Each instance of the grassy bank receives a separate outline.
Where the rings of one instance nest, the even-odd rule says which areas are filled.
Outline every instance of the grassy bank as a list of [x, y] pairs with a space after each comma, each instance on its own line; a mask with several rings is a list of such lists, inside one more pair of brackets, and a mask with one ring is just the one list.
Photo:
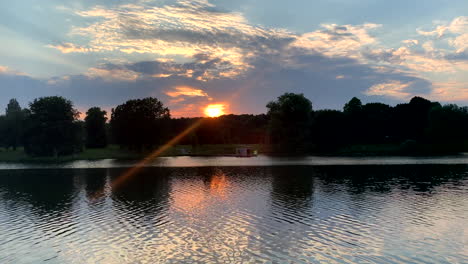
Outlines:
[[[150, 153], [148, 152], [140, 153], [127, 150], [114, 145], [107, 146], [109, 147], [98, 149], [85, 149], [83, 152], [68, 156], [52, 157], [33, 157], [26, 155], [26, 154], [21, 147], [14, 151], [0, 148], [0, 162], [61, 162], [77, 160], [88, 160], [111, 159], [120, 159], [124, 160], [135, 159], [141, 159]], [[160, 156], [178, 156], [182, 155], [199, 156], [214, 156], [231, 155], [235, 153], [236, 146], [249, 146], [259, 151], [259, 153], [263, 153], [267, 152], [267, 147], [264, 145], [252, 145], [244, 144], [240, 145], [234, 144], [223, 144], [221, 145], [202, 145], [193, 147], [189, 145], [177, 145], [170, 148]]]

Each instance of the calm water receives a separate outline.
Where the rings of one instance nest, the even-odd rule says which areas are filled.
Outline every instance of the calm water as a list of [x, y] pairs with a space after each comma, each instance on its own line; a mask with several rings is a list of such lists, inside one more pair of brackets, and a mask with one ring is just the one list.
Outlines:
[[468, 263], [468, 165], [369, 165], [365, 166], [301, 166], [195, 167], [179, 168], [157, 167], [148, 168], [116, 187], [111, 184], [124, 172], [126, 168], [68, 169], [28, 169], [0, 170], [0, 263], [254, 263]]
[[[468, 165], [468, 153], [459, 155], [432, 157], [400, 157], [396, 156], [386, 157], [329, 157], [317, 156], [295, 157], [273, 157], [261, 155], [257, 157], [248, 158], [228, 157], [191, 157], [187, 156], [167, 157], [159, 157], [146, 166], [153, 167], [225, 167], [240, 166], [244, 167], [249, 166], [296, 166], [300, 165], [319, 166], [342, 165], [406, 165], [429, 164], [464, 164]], [[134, 166], [139, 161], [126, 161], [110, 159], [102, 159], [104, 160], [88, 161], [84, 160], [53, 164], [49, 163], [42, 164], [38, 163], [27, 164], [23, 163], [8, 163], [0, 162], [0, 170], [5, 169], [36, 169], [59, 168], [75, 169], [94, 168], [126, 168]]]

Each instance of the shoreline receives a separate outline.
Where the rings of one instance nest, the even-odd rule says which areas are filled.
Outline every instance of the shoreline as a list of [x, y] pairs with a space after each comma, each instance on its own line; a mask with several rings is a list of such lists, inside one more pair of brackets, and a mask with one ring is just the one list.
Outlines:
[[[459, 157], [464, 155], [464, 152], [434, 152], [404, 153], [400, 151], [396, 151], [396, 145], [370, 146], [372, 147], [362, 145], [344, 148], [338, 151], [325, 153], [291, 154], [286, 154], [272, 153], [269, 146], [265, 145], [245, 144], [231, 144], [229, 145], [202, 145], [194, 147], [185, 145], [180, 145], [174, 146], [163, 153], [160, 157], [235, 157], [234, 151], [236, 147], [243, 146], [247, 146], [258, 151], [259, 155], [270, 157], [285, 158], [315, 157], [326, 158], [382, 158], [386, 157], [391, 158], [401, 157], [410, 158], [426, 157], [430, 158], [445, 157]], [[15, 151], [11, 150], [0, 149], [0, 162], [5, 163], [61, 163], [77, 161], [96, 161], [110, 159], [120, 161], [133, 161], [140, 160], [146, 157], [150, 152], [139, 153], [126, 150], [114, 145], [100, 149], [85, 149], [83, 152], [68, 156], [50, 157], [33, 157], [26, 155], [21, 148]]]

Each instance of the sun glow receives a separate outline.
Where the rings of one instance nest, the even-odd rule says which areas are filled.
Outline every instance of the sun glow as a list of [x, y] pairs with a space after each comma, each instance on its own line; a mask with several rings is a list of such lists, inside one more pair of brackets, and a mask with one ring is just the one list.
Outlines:
[[204, 111], [205, 115], [209, 117], [218, 117], [225, 114], [224, 109], [225, 111], [226, 106], [223, 104], [211, 104], [207, 106]]

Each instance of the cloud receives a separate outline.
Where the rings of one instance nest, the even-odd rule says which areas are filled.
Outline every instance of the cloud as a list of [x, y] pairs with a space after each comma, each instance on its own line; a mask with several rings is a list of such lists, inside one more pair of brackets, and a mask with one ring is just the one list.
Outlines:
[[383, 63], [394, 67], [398, 67], [402, 70], [410, 71], [415, 75], [422, 76], [426, 73], [434, 74], [438, 73], [457, 74], [468, 69], [468, 65], [463, 62], [468, 45], [468, 17], [456, 17], [450, 22], [438, 22], [439, 24], [433, 26], [432, 30], [426, 31], [419, 29], [416, 30], [420, 36], [416, 39], [410, 39], [402, 41], [405, 46], [394, 48], [388, 48], [381, 46], [373, 46], [364, 52], [364, 57], [374, 63]]
[[51, 44], [47, 45], [47, 47], [56, 49], [63, 53], [84, 53], [92, 51], [91, 49], [75, 45], [76, 44], [70, 43], [62, 43], [64, 44], [53, 45]]
[[[198, 1], [179, 1], [174, 4], [155, 7], [144, 4], [119, 5], [111, 8], [101, 6], [74, 12], [79, 16], [96, 19], [86, 26], [74, 27], [70, 35], [84, 36], [90, 39], [86, 49], [79, 46], [65, 46], [82, 50], [89, 50], [94, 52], [115, 51], [127, 54], [148, 54], [158, 58], [162, 56], [183, 56], [191, 61], [182, 64], [173, 62], [160, 65], [159, 72], [152, 73], [154, 77], [186, 76], [203, 82], [219, 79], [230, 79], [239, 78], [251, 71], [259, 58], [274, 58], [280, 63], [288, 64], [292, 67], [302, 67], [290, 59], [298, 53], [309, 54], [335, 58], [350, 58], [358, 61], [355, 63], [372, 64], [379, 63], [405, 71], [413, 71], [415, 75], [426, 72], [454, 72], [458, 69], [429, 41], [424, 42], [425, 52], [420, 52], [418, 48], [421, 41], [416, 39], [403, 40], [404, 47], [392, 48], [384, 47], [373, 33], [383, 25], [372, 23], [353, 25], [322, 24], [320, 29], [299, 35], [282, 29], [271, 29], [253, 25], [240, 13], [220, 10], [206, 0]], [[423, 35], [428, 36], [437, 35], [444, 36], [445, 32], [463, 32], [466, 18], [461, 17], [453, 20], [450, 24], [442, 25], [431, 31], [417, 30]], [[455, 38], [451, 41], [459, 50], [463, 50], [464, 40]]]
[[406, 100], [411, 97], [411, 93], [406, 92], [406, 89], [412, 84], [411, 82], [407, 83], [403, 83], [400, 81], [391, 81], [384, 83], [376, 84], [372, 86], [366, 91], [365, 90], [364, 94], [372, 96], [374, 95], [381, 96], [386, 96], [402, 100]]
[[456, 52], [461, 52], [465, 51], [468, 47], [468, 16], [461, 16], [455, 18], [449, 23], [443, 23], [437, 26], [431, 31], [423, 31], [419, 29], [417, 31], [420, 35], [428, 37], [435, 36], [439, 39], [444, 38], [448, 38], [449, 44], [457, 49]]
[[178, 106], [171, 108], [171, 116], [176, 118], [183, 117], [198, 117], [203, 116], [201, 107], [197, 104], [186, 104]]
[[27, 74], [19, 71], [14, 70], [6, 66], [4, 66], [0, 65], [0, 75], [12, 75], [23, 76], [27, 76]]
[[422, 96], [434, 101], [451, 102], [464, 102], [468, 101], [468, 82], [435, 82], [431, 84], [431, 89], [425, 91], [416, 87], [422, 83], [412, 82], [390, 81], [383, 83], [374, 85], [365, 92], [366, 95], [373, 95], [389, 97], [407, 101], [414, 96]]
[[[390, 103], [400, 102], [416, 95], [424, 95], [447, 99], [457, 91], [463, 90], [459, 83], [444, 80], [468, 70], [463, 37], [465, 20], [457, 18], [449, 23], [434, 25], [420, 35], [402, 41], [394, 46], [387, 46], [379, 36], [381, 25], [372, 23], [353, 25], [321, 24], [318, 29], [299, 34], [284, 30], [253, 25], [240, 13], [221, 10], [207, 1], [179, 1], [174, 4], [153, 6], [147, 1], [139, 1], [135, 4], [119, 5], [111, 7], [97, 6], [83, 10], [64, 9], [63, 12], [72, 12], [88, 23], [73, 26], [67, 38], [70, 42], [56, 42], [48, 46], [67, 54], [80, 53], [75, 56], [94, 56], [107, 58], [79, 74], [58, 76], [44, 80], [2, 74], [0, 67], [0, 82], [11, 87], [2, 97], [20, 97], [26, 102], [37, 96], [48, 95], [64, 95], [84, 109], [97, 105], [110, 108], [122, 103], [129, 99], [153, 96], [160, 98], [170, 109], [173, 116], [191, 116], [202, 115], [203, 107], [214, 102], [225, 102], [233, 113], [265, 113], [265, 104], [285, 92], [303, 93], [314, 102], [314, 108], [339, 108], [353, 96], [360, 96], [365, 101], [378, 100]], [[430, 79], [437, 75], [439, 79], [436, 83]]]
[[374, 44], [378, 41], [368, 33], [371, 30], [381, 27], [381, 25], [368, 23], [370, 24], [356, 25], [321, 24], [323, 29], [301, 35], [297, 37], [295, 41], [291, 43], [291, 47], [296, 47], [311, 50], [327, 56], [344, 56], [354, 58], [360, 58], [359, 50], [368, 45]]
[[395, 67], [400, 67], [400, 69], [413, 72], [413, 74], [419, 75], [422, 73], [435, 73], [448, 72], [452, 73], [456, 72], [456, 65], [447, 59], [444, 53], [440, 53], [437, 49], [435, 49], [432, 42], [425, 42], [422, 47], [423, 51], [413, 49], [410, 47], [400, 47], [396, 49], [393, 48], [385, 49], [376, 48], [367, 50], [363, 53], [365, 58], [372, 62], [383, 63]]
[[64, 47], [55, 47], [70, 52], [92, 51], [96, 52], [111, 51], [117, 51], [128, 54], [151, 54], [155, 56], [183, 56], [190, 59], [195, 58], [201, 53], [210, 59], [219, 61], [213, 65], [213, 70], [218, 72], [211, 74], [205, 72], [206, 76], [200, 79], [208, 79], [213, 76], [232, 77], [239, 75], [250, 68], [246, 60], [261, 48], [262, 53], [274, 48], [275, 42], [270, 39], [287, 40], [290, 36], [283, 30], [268, 29], [257, 26], [250, 25], [242, 14], [233, 12], [223, 12], [218, 10], [207, 1], [197, 1], [179, 1], [175, 4], [156, 7], [137, 5], [120, 5], [113, 8], [106, 8], [99, 6], [89, 10], [77, 11], [76, 14], [83, 17], [98, 18], [98, 21], [84, 27], [74, 27], [71, 33], [72, 36], [84, 36], [91, 39], [88, 44], [90, 49], [78, 48], [69, 43]]
[[425, 43], [426, 45], [424, 48], [427, 53], [420, 53], [416, 51], [412, 50], [408, 48], [402, 47], [394, 51], [392, 55], [400, 61], [399, 64], [417, 72], [454, 72], [455, 70], [454, 65], [441, 56], [434, 55], [430, 54], [436, 51], [430, 43]]
[[[148, 75], [156, 78], [181, 77], [193, 78], [194, 79], [205, 82], [215, 79], [231, 79], [238, 76], [238, 70], [228, 62], [217, 58], [213, 58], [205, 54], [198, 54], [193, 57], [194, 61], [186, 63], [179, 63], [172, 61], [162, 61], [158, 60], [152, 61], [145, 61], [134, 63], [130, 63], [123, 65], [129, 70], [134, 71], [144, 75]], [[104, 65], [103, 67], [109, 66]]]
[[207, 93], [200, 89], [198, 89], [188, 86], [177, 86], [172, 90], [165, 92], [165, 94], [171, 97], [187, 96], [190, 97], [209, 97]]
[[436, 36], [439, 38], [440, 38], [447, 32], [448, 28], [447, 26], [437, 26], [434, 30], [430, 31], [425, 31], [418, 29], [417, 28], [417, 32], [419, 35], [426, 36]]
[[8, 70], [8, 67], [4, 66], [0, 66], [0, 73], [4, 73], [8, 72], [9, 68]]
[[133, 71], [126, 69], [122, 69], [114, 68], [116, 69], [95, 68], [90, 68], [86, 74], [85, 75], [92, 79], [99, 78], [106, 81], [135, 81], [139, 76], [139, 74]]
[[456, 52], [458, 53], [462, 53], [468, 50], [468, 33], [466, 33], [449, 40], [449, 44], [456, 48], [457, 49]]
[[439, 82], [434, 84], [434, 89], [430, 97], [435, 99], [433, 100], [438, 100], [452, 102], [468, 101], [468, 82]]
[[468, 16], [461, 16], [452, 20], [452, 21], [448, 27], [448, 28], [452, 33], [463, 34], [468, 32]]
[[[229, 113], [261, 113], [266, 111], [265, 104], [285, 92], [303, 93], [314, 102], [314, 108], [339, 108], [352, 97], [360, 95], [363, 100], [377, 96], [365, 94], [366, 89], [387, 80], [418, 84], [402, 91], [408, 93], [426, 94], [431, 84], [420, 78], [395, 70], [390, 67], [377, 67], [363, 64], [352, 58], [331, 58], [321, 55], [304, 53], [299, 50], [286, 54], [278, 54], [268, 57], [259, 57], [255, 60], [251, 60], [252, 68], [240, 78], [222, 78], [203, 81], [185, 74], [190, 69], [194, 69], [192, 64], [188, 65], [181, 63], [152, 61], [121, 64], [106, 64], [91, 68], [84, 75], [72, 75], [42, 80], [30, 78], [22, 80], [19, 76], [0, 79], [0, 83], [8, 85], [9, 89], [3, 94], [2, 98], [20, 97], [23, 105], [37, 96], [61, 95], [71, 99], [81, 110], [94, 106], [99, 106], [109, 109], [130, 99], [152, 96], [159, 98], [170, 108], [173, 116], [203, 116], [203, 107], [214, 102], [223, 102], [229, 105]], [[380, 97], [387, 102], [392, 102], [398, 98], [389, 97], [382, 93]], [[167, 72], [176, 73], [169, 76], [157, 76]]]
[[419, 43], [420, 42], [416, 39], [409, 39], [407, 40], [403, 40], [402, 43], [407, 45], [410, 46], [418, 45]]

